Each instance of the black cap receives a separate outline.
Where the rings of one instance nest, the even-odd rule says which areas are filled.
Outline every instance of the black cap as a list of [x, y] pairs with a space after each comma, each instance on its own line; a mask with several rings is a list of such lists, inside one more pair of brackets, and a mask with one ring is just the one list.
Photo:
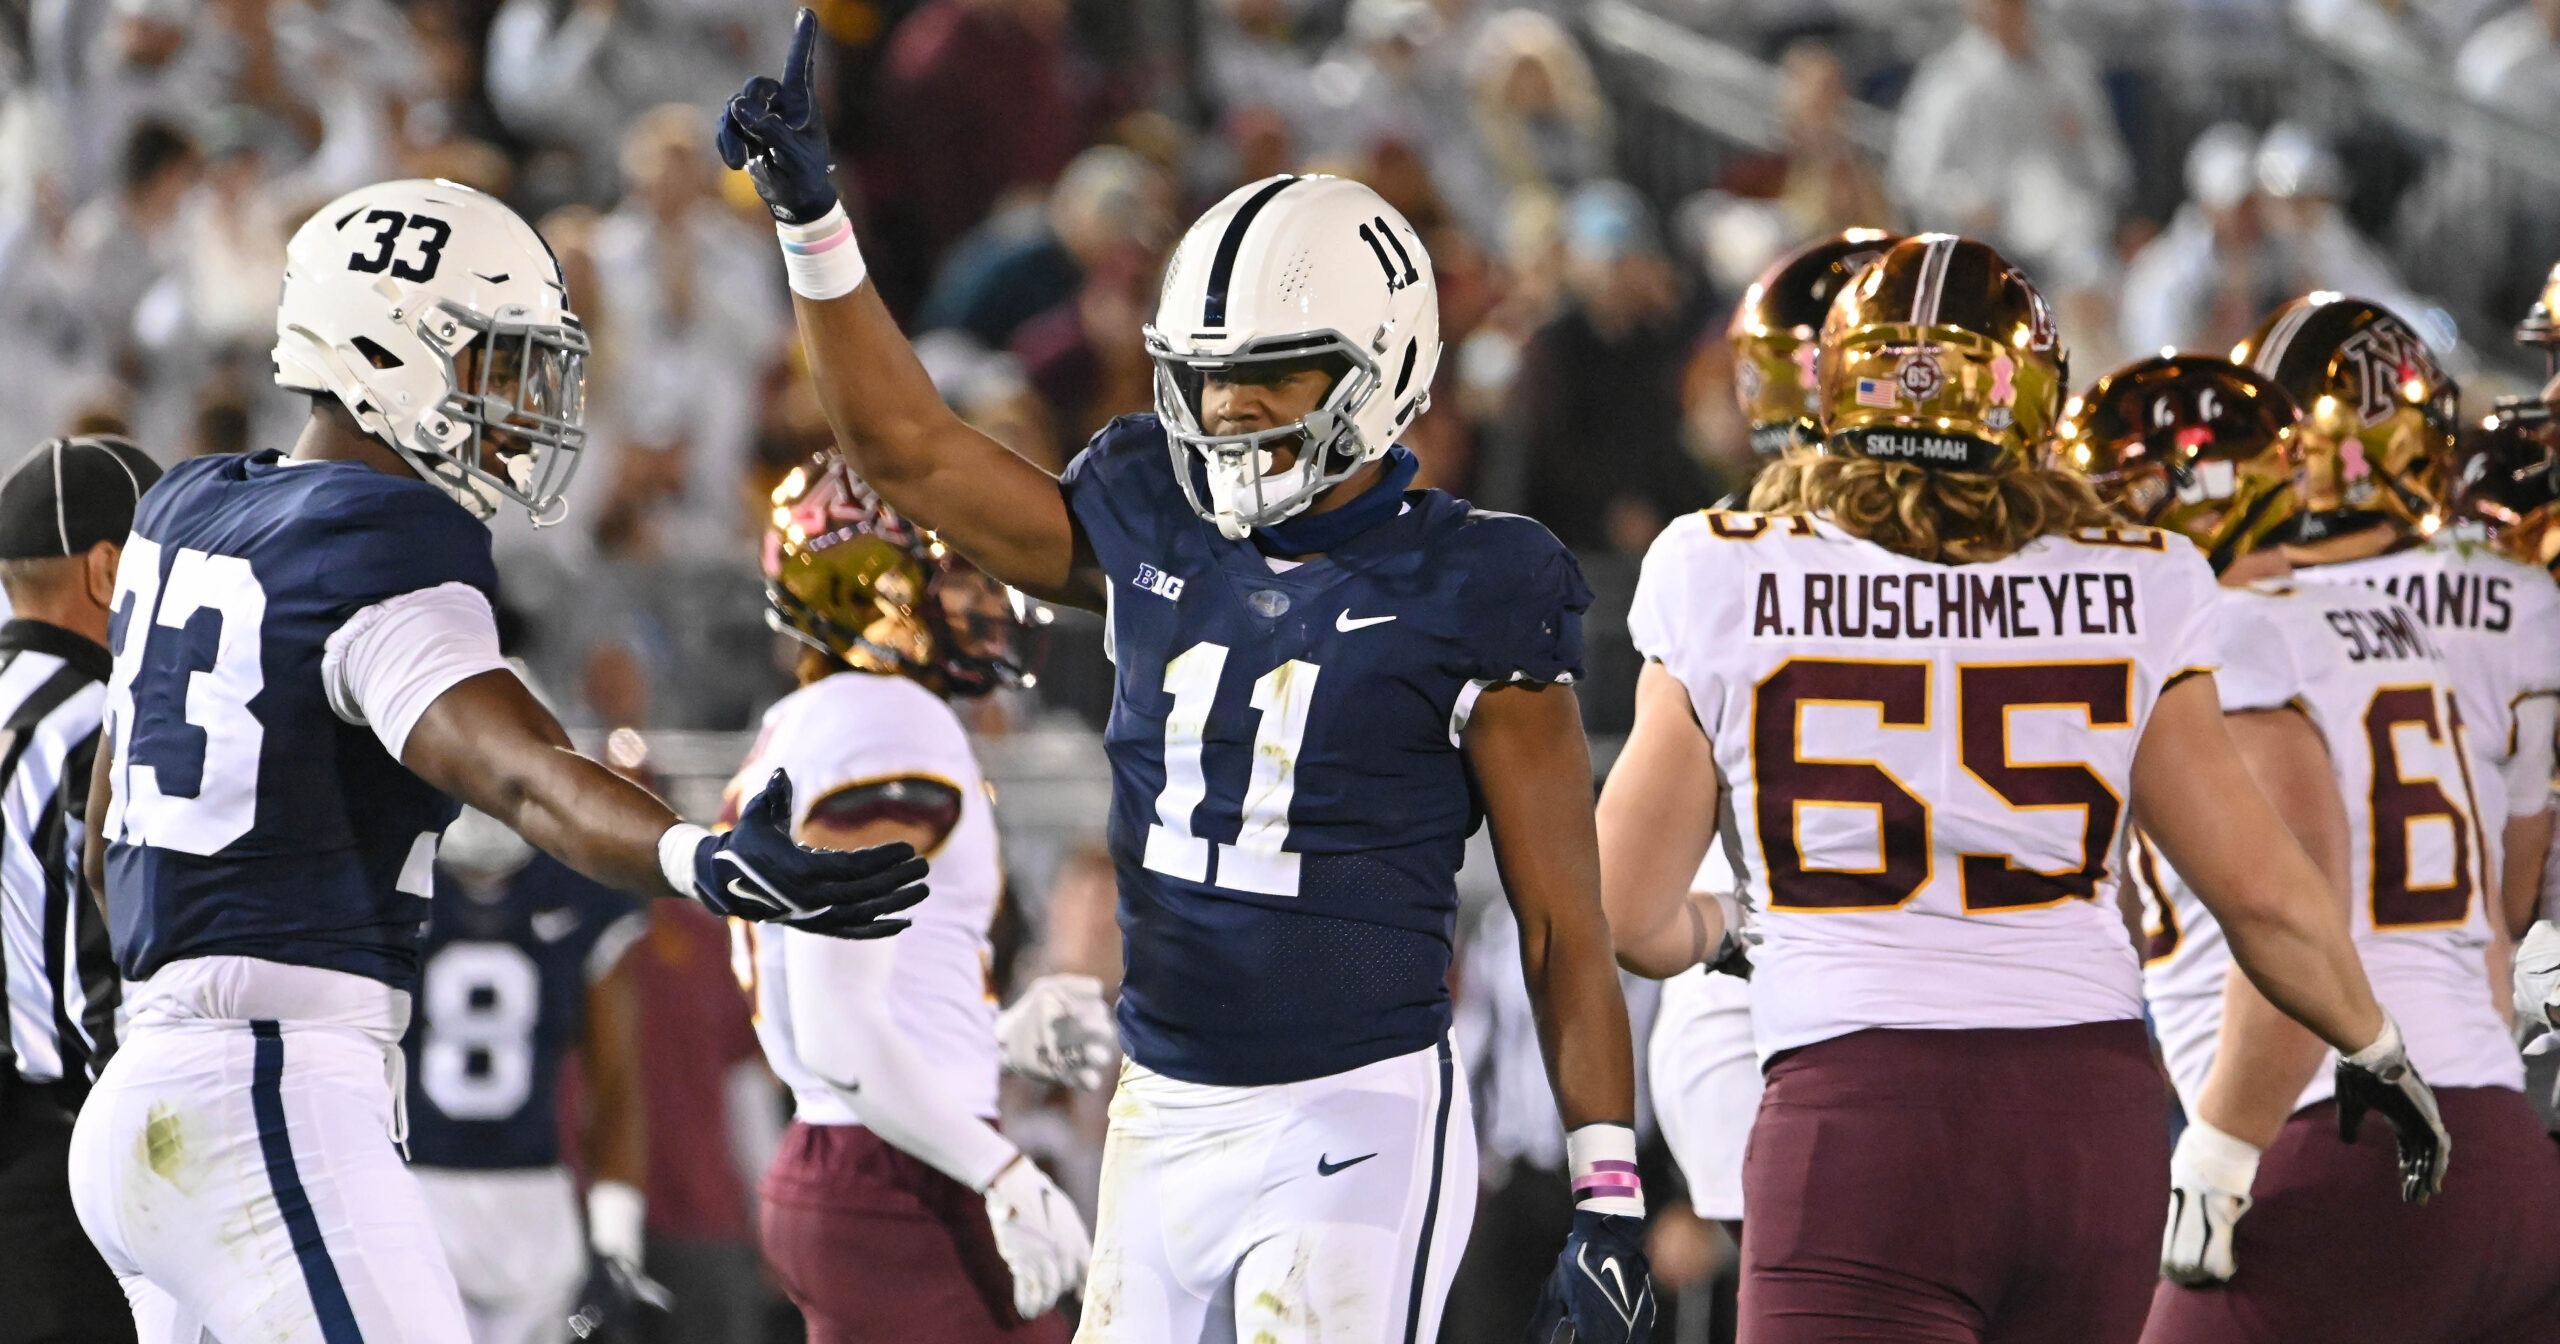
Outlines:
[[79, 554], [101, 541], [122, 542], [130, 531], [139, 497], [161, 477], [161, 468], [143, 451], [123, 437], [101, 434], [50, 439], [27, 454], [0, 486], [0, 560], [58, 557]]

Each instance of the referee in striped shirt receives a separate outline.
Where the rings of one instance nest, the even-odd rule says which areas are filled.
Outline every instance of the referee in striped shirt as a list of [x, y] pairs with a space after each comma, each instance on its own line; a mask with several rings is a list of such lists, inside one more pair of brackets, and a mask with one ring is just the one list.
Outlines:
[[140, 496], [161, 474], [149, 457], [123, 438], [87, 436], [47, 441], [25, 456], [0, 485], [0, 579], [12, 616], [0, 629], [0, 952], [0, 998], [6, 998], [6, 1033], [0, 1036], [0, 1344], [132, 1343], [135, 1329], [124, 1296], [75, 1217], [66, 1174], [73, 1115], [112, 1050], [118, 983], [104, 912], [82, 875], [85, 804], [111, 665], [107, 642], [118, 559]]

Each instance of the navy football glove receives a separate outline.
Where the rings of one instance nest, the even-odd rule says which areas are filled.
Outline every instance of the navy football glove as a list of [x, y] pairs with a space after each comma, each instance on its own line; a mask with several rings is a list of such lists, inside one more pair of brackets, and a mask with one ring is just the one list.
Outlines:
[[694, 857], [695, 896], [714, 913], [754, 921], [770, 921], [828, 936], [855, 939], [883, 938], [908, 927], [908, 920], [882, 918], [925, 898], [928, 863], [903, 841], [851, 851], [809, 848], [792, 838], [792, 786], [786, 773], [776, 769], [763, 790], [745, 806], [734, 829], [701, 840]]
[[2409, 1060], [2399, 1027], [2386, 1015], [2385, 1029], [2375, 1042], [2353, 1055], [2341, 1056], [2333, 1075], [2339, 1137], [2346, 1143], [2356, 1142], [2366, 1113], [2377, 1110], [2395, 1131], [2403, 1201], [2421, 1206], [2441, 1190], [2453, 1143], [2442, 1121], [2436, 1097]]
[[763, 75], [751, 78], [724, 108], [715, 137], [719, 154], [728, 168], [747, 170], [771, 213], [785, 224], [803, 225], [819, 221], [838, 205], [838, 195], [829, 177], [830, 151], [825, 129], [816, 109], [812, 73], [816, 28], [814, 12], [803, 7], [799, 13], [781, 81]]
[[1578, 1210], [1559, 1264], [1543, 1288], [1532, 1322], [1529, 1344], [1646, 1344], [1658, 1312], [1644, 1247], [1644, 1223], [1638, 1218]]
[[673, 1299], [667, 1290], [638, 1271], [609, 1256], [592, 1256], [589, 1271], [580, 1291], [577, 1306], [566, 1321], [573, 1336], [590, 1344], [638, 1344], [654, 1323], [643, 1319], [671, 1313]]

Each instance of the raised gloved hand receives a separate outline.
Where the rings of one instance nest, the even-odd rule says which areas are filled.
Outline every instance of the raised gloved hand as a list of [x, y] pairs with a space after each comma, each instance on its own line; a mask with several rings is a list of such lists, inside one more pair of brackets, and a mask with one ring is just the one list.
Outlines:
[[721, 835], [704, 834], [694, 849], [691, 864], [691, 893], [715, 914], [753, 921], [769, 921], [827, 936], [858, 939], [886, 937], [908, 927], [909, 920], [884, 918], [925, 898], [928, 863], [903, 841], [856, 850], [816, 849], [799, 844], [792, 836], [792, 786], [785, 772], [776, 770], [763, 790], [742, 809], [736, 827]]
[[1658, 1310], [1644, 1247], [1645, 1228], [1642, 1218], [1576, 1210], [1572, 1230], [1556, 1267], [1543, 1289], [1531, 1322], [1530, 1344], [1647, 1344]]
[[726, 166], [748, 172], [773, 217], [787, 225], [815, 224], [838, 206], [838, 195], [830, 178], [831, 156], [825, 128], [816, 108], [812, 70], [817, 26], [813, 11], [800, 9], [780, 81], [764, 75], [751, 78], [724, 107], [714, 140]]
[[2408, 1203], [2424, 1204], [2441, 1189], [2450, 1158], [2451, 1139], [2441, 1119], [2436, 1098], [2410, 1062], [2399, 1026], [2386, 1015], [2384, 1030], [2375, 1042], [2354, 1054], [2341, 1057], [2334, 1075], [2340, 1140], [2355, 1143], [2367, 1112], [2379, 1111], [2396, 1132], [2403, 1198]]
[[2192, 1120], [2181, 1136], [2172, 1157], [2172, 1194], [2161, 1259], [2161, 1275], [2175, 1282], [2192, 1286], [2225, 1283], [2235, 1275], [2233, 1240], [2237, 1223], [2253, 1203], [2249, 1193], [2261, 1155], [2261, 1149], [2199, 1120]]
[[1002, 1063], [1008, 1071], [1042, 1082], [1088, 1090], [1099, 1089], [1118, 1052], [1115, 1022], [1098, 979], [1087, 975], [1060, 973], [1039, 978], [997, 1016], [996, 1027]]
[[1072, 1202], [1027, 1155], [1018, 1155], [984, 1191], [996, 1247], [1013, 1275], [1015, 1310], [1026, 1320], [1037, 1317], [1083, 1283], [1091, 1250], [1088, 1234]]

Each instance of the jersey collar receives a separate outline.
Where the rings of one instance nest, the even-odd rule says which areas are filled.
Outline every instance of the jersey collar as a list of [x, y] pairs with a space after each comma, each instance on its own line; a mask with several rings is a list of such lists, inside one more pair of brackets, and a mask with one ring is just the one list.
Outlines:
[[105, 681], [112, 673], [112, 656], [106, 648], [71, 630], [33, 618], [17, 617], [0, 624], [0, 652], [32, 651], [57, 656], [75, 670], [92, 680]]

